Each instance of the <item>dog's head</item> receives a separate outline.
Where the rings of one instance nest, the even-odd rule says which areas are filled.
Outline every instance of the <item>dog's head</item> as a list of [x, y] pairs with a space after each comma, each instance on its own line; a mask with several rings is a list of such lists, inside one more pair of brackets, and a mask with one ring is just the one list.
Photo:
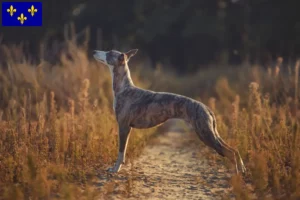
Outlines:
[[124, 67], [130, 59], [133, 56], [137, 53], [138, 49], [133, 49], [125, 53], [113, 50], [109, 51], [101, 51], [95, 50], [94, 53], [94, 58], [104, 64], [108, 66], [112, 69], [118, 68], [123, 66]]

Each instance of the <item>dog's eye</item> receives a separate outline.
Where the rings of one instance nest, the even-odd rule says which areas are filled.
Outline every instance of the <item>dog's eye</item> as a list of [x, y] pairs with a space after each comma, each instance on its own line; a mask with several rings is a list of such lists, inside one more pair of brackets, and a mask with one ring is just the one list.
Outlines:
[[124, 54], [121, 54], [118, 58], [119, 61], [122, 62], [124, 61]]

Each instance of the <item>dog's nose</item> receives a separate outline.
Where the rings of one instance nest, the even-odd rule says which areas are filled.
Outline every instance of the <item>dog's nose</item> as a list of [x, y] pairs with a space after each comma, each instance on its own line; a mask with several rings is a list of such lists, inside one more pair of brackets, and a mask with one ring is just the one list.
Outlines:
[[95, 57], [97, 54], [97, 50], [94, 50], [91, 52], [91, 56]]
[[92, 53], [94, 56], [98, 55], [101, 51], [97, 50], [93, 50], [93, 53]]

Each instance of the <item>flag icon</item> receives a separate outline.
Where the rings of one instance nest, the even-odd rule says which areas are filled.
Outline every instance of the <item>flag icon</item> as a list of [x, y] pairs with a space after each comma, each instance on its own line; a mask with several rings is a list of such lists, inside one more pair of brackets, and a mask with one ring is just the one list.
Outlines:
[[42, 3], [40, 2], [2, 2], [2, 26], [42, 26]]

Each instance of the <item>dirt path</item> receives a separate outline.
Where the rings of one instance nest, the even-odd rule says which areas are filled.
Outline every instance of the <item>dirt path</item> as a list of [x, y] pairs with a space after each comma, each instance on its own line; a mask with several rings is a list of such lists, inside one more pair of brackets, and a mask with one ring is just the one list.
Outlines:
[[213, 161], [210, 162], [205, 155], [211, 152], [195, 137], [193, 133], [188, 133], [180, 129], [176, 125], [164, 134], [159, 136], [149, 145], [144, 149], [142, 154], [133, 164], [127, 163], [122, 169], [119, 174], [113, 176], [107, 181], [107, 177], [100, 177], [100, 179], [106, 183], [99, 183], [103, 196], [99, 197], [101, 199], [178, 199], [209, 199], [221, 199], [222, 195], [230, 193], [230, 187], [228, 183], [230, 176], [222, 163], [217, 164]]

